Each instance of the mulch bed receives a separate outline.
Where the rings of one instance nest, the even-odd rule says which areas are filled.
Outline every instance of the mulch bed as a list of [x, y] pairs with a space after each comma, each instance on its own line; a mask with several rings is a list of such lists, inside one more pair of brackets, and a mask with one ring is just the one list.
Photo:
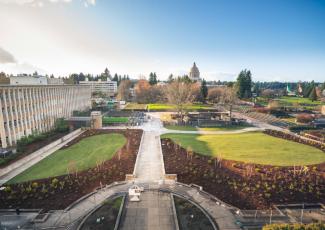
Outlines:
[[311, 202], [314, 203], [318, 202], [325, 203], [325, 163], [318, 165], [303, 167], [277, 167], [243, 163], [234, 161], [217, 159], [187, 151], [169, 139], [162, 139], [162, 149], [164, 158], [166, 174], [177, 174], [178, 181], [188, 184], [193, 183], [202, 186], [204, 190], [214, 195], [225, 202], [241, 209], [267, 209], [276, 204]]
[[111, 159], [106, 161], [102, 164], [90, 169], [73, 174], [66, 175], [50, 178], [43, 179], [22, 183], [11, 185], [7, 185], [5, 190], [0, 192], [0, 209], [9, 208], [39, 208], [46, 211], [49, 210], [63, 209], [70, 205], [73, 202], [85, 195], [93, 191], [102, 185], [110, 184], [115, 181], [121, 181], [125, 180], [125, 174], [133, 173], [136, 158], [139, 147], [142, 134], [142, 130], [88, 130], [80, 136], [73, 140], [64, 147], [62, 148], [66, 148], [76, 143], [82, 139], [91, 136], [106, 133], [121, 133], [127, 138], [127, 142], [123, 148]]

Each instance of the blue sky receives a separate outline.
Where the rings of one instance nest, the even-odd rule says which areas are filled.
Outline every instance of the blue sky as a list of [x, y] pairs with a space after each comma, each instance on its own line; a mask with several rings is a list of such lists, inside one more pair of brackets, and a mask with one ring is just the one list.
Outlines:
[[[134, 77], [142, 75], [146, 76], [152, 71], [156, 71], [162, 80], [170, 74], [186, 74], [195, 60], [200, 69], [202, 76], [210, 80], [234, 80], [241, 69], [247, 68], [252, 71], [254, 80], [268, 81], [279, 80], [285, 81], [308, 80], [325, 81], [325, 1], [301, 0], [226, 0], [222, 1], [212, 0], [201, 1], [196, 0], [77, 0], [0, 0], [0, 28], [7, 34], [0, 38], [0, 47], [15, 57], [16, 63], [0, 63], [0, 70], [15, 72], [30, 71], [36, 68], [40, 71], [62, 75], [74, 72], [99, 73], [107, 66], [113, 73], [129, 74]], [[19, 32], [30, 33], [22, 39]]]

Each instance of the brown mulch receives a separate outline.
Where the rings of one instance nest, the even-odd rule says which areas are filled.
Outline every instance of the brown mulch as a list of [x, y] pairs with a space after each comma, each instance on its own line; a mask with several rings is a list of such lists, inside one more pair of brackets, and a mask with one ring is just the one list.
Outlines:
[[162, 139], [162, 148], [164, 159], [166, 173], [173, 174], [177, 174], [178, 181], [188, 184], [193, 183], [202, 186], [204, 190], [214, 195], [225, 202], [242, 209], [267, 209], [276, 204], [311, 202], [312, 203], [325, 202], [325, 163], [318, 165], [303, 167], [277, 167], [243, 163], [234, 161], [224, 160], [218, 161], [217, 159], [193, 153], [189, 153], [184, 149], [169, 139]]

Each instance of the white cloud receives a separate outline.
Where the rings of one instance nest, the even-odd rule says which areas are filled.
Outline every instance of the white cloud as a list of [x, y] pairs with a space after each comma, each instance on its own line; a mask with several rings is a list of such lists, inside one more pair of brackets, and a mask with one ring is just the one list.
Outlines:
[[20, 74], [31, 74], [35, 72], [36, 71], [40, 74], [47, 74], [47, 71], [44, 70], [28, 63], [27, 62], [23, 62], [21, 63], [17, 63], [1, 64], [0, 62], [0, 72], [4, 72], [8, 74], [15, 74], [13, 75]]
[[14, 56], [9, 52], [0, 47], [0, 63], [16, 63], [16, 60]]
[[[4, 4], [19, 5], [29, 5], [35, 7], [42, 7], [47, 3], [69, 3], [73, 1], [74, 0], [0, 0], [0, 4]], [[83, 2], [86, 7], [87, 7], [90, 5], [94, 6], [96, 4], [96, 0], [80, 0], [78, 1]]]

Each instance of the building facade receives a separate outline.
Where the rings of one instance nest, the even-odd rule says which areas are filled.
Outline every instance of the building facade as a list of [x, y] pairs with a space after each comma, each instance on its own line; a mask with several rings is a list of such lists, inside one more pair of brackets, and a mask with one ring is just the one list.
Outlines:
[[44, 76], [13, 76], [9, 78], [10, 80], [10, 85], [60, 85], [64, 84], [63, 79], [57, 78], [48, 78]]
[[45, 132], [49, 131], [54, 127], [55, 121], [59, 118], [67, 118], [71, 116], [73, 111], [78, 110], [85, 110], [90, 108], [91, 104], [91, 92], [90, 87], [86, 86], [72, 85], [26, 85], [22, 86], [2, 85], [0, 88], [0, 107], [2, 110], [0, 114], [0, 136], [2, 149], [16, 144], [21, 137], [31, 134], [34, 132]]
[[47, 77], [43, 76], [14, 76], [10, 77], [10, 85], [46, 85], [48, 84], [47, 79]]
[[200, 72], [197, 66], [196, 65], [195, 61], [191, 69], [190, 68], [189, 77], [192, 81], [201, 81], [200, 74]]
[[88, 81], [88, 79], [85, 80], [87, 81], [80, 81], [79, 84], [81, 85], [90, 86], [92, 93], [102, 93], [108, 96], [114, 96], [117, 92], [117, 82], [108, 80], [106, 81], [101, 81], [100, 79], [97, 81]]

